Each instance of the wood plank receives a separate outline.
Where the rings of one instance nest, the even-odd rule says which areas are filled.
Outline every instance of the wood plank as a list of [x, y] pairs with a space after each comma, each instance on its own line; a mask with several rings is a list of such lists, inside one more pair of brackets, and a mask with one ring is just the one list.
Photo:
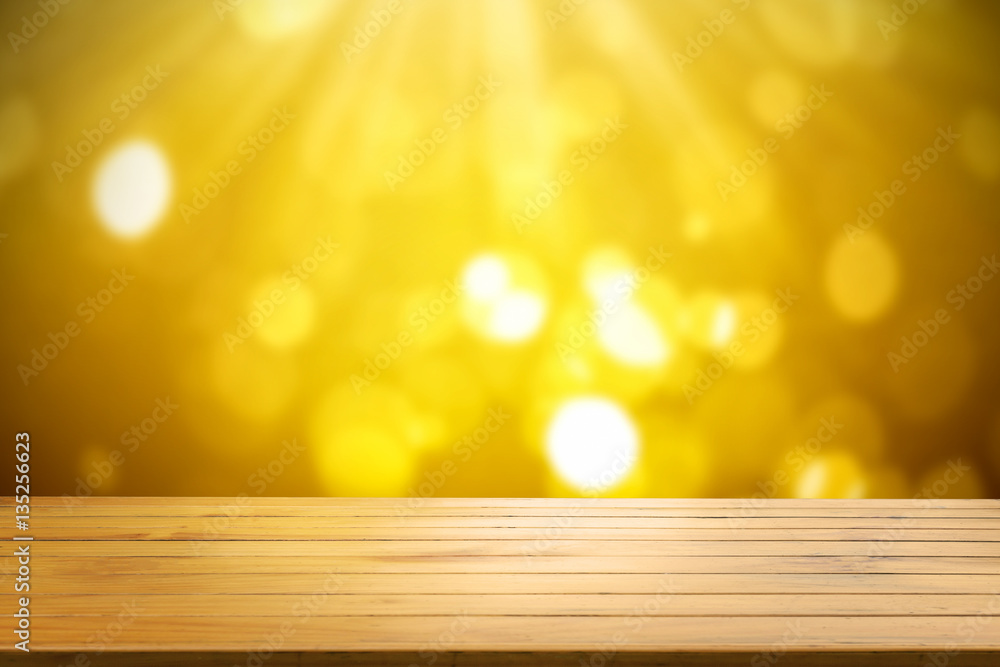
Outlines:
[[87, 658], [86, 667], [173, 667], [193, 665], [200, 667], [230, 667], [256, 664], [254, 658], [270, 667], [420, 667], [434, 665], [453, 667], [644, 667], [746, 667], [756, 660], [754, 667], [771, 666], [780, 661], [780, 667], [879, 667], [928, 667], [945, 664], [949, 667], [995, 667], [1000, 665], [1000, 657], [996, 653], [964, 650], [951, 653], [920, 651], [881, 651], [851, 650], [847, 656], [844, 651], [795, 651], [793, 647], [786, 653], [712, 651], [703, 653], [677, 652], [615, 651], [609, 648], [591, 652], [569, 651], [550, 652], [528, 651], [464, 651], [441, 654], [430, 651], [364, 651], [350, 652], [284, 651], [265, 653], [257, 650], [198, 652], [89, 652], [84, 654], [55, 652], [45, 653], [33, 652], [29, 663], [13, 655], [0, 653], [0, 666], [29, 664], [41, 667], [69, 667], [81, 655]]
[[[660, 508], [680, 507], [695, 508], [738, 508], [749, 505], [808, 508], [828, 507], [835, 508], [973, 508], [1000, 509], [1000, 499], [927, 499], [923, 498], [903, 499], [752, 499], [607, 498], [471, 498], [432, 497], [421, 499], [427, 507], [506, 507], [510, 508], [595, 506], [631, 508], [639, 507]], [[237, 502], [251, 506], [277, 506], [392, 507], [408, 499], [404, 497], [367, 498], [335, 497], [322, 498], [312, 497], [266, 497], [244, 496]], [[236, 503], [237, 498], [198, 497], [111, 496], [90, 496], [85, 500], [91, 506], [186, 506], [217, 507]], [[32, 505], [62, 506], [66, 501], [57, 496], [37, 496], [32, 499]], [[13, 504], [13, 496], [0, 496], [0, 506]]]
[[[431, 558], [419, 556], [392, 556], [344, 557], [322, 556], [161, 557], [157, 558], [118, 556], [63, 558], [36, 555], [32, 561], [32, 572], [41, 577], [56, 574], [83, 576], [100, 576], [122, 574], [196, 573], [200, 574], [321, 573], [334, 569], [341, 572], [370, 573], [487, 573], [510, 572], [567, 573], [769, 573], [829, 574], [842, 573], [923, 574], [1000, 574], [1000, 558], [912, 557], [821, 556], [807, 557], [773, 556], [530, 556], [439, 556]], [[16, 560], [12, 555], [0, 559], [0, 570], [14, 572]]]
[[679, 594], [784, 593], [856, 593], [861, 594], [1000, 593], [1000, 573], [987, 575], [866, 574], [761, 574], [563, 573], [557, 577], [542, 573], [439, 574], [429, 573], [334, 573], [327, 574], [284, 574], [262, 573], [249, 577], [238, 574], [194, 574], [118, 575], [90, 578], [55, 574], [32, 581], [31, 592], [36, 596], [46, 594], [124, 594], [137, 591], [152, 594], [286, 593], [303, 595], [322, 589], [333, 577], [338, 581], [337, 592], [342, 595], [365, 593], [454, 594], [546, 593], [639, 594], [658, 590], [668, 578], [672, 591]]
[[[282, 638], [281, 649], [319, 651], [422, 650], [437, 641], [449, 651], [479, 650], [590, 651], [703, 651], [710, 645], [716, 650], [771, 651], [776, 645], [793, 646], [799, 651], [831, 648], [880, 650], [907, 649], [939, 650], [952, 648], [975, 617], [898, 616], [881, 618], [877, 624], [870, 617], [716, 617], [708, 624], [703, 617], [501, 616], [457, 616], [361, 617], [314, 616], [292, 619], [213, 617], [137, 617], [114, 639], [114, 650], [160, 650], [167, 644], [174, 650], [241, 650], [249, 646], [265, 646], [268, 635]], [[35, 626], [33, 641], [38, 650], [86, 650], [92, 647], [94, 633], [106, 630], [115, 617], [50, 617]], [[1000, 647], [1000, 623], [984, 623], [961, 645], [963, 649], [987, 651]]]
[[409, 505], [405, 503], [389, 506], [333, 506], [241, 505], [234, 502], [210, 506], [168, 505], [94, 505], [79, 498], [64, 505], [32, 505], [32, 515], [39, 517], [197, 517], [220, 516], [291, 517], [434, 517], [438, 516], [467, 517], [493, 516], [504, 517], [667, 517], [740, 518], [765, 517], [814, 518], [836, 517], [877, 518], [929, 517], [940, 518], [997, 518], [996, 509], [956, 507], [946, 508], [887, 507], [865, 507], [848, 509], [831, 506], [784, 507], [747, 505], [724, 508], [667, 507], [663, 508], [637, 507], [613, 507], [590, 503], [569, 508], [540, 506], [525, 508], [482, 506], [473, 507]]
[[[789, 536], [788, 530], [765, 528], [749, 530], [738, 528], [719, 529], [589, 528], [553, 526], [548, 528], [465, 527], [455, 528], [415, 528], [404, 526], [389, 528], [321, 528], [308, 525], [291, 525], [279, 531], [282, 540], [349, 541], [422, 540], [479, 541], [515, 540], [684, 541], [786, 541]], [[238, 527], [187, 529], [170, 526], [145, 528], [83, 527], [46, 528], [32, 526], [31, 535], [37, 539], [49, 541], [136, 540], [260, 540], [269, 530]], [[1000, 542], [1000, 529], [963, 529], [955, 530], [927, 529], [901, 523], [895, 528], [854, 529], [806, 528], [794, 530], [796, 541], [860, 541], [869, 542], [883, 540], [929, 542]], [[0, 540], [6, 541], [23, 534], [12, 528], [0, 529]]]
[[563, 556], [701, 556], [708, 554], [719, 556], [858, 556], [890, 554], [896, 556], [1000, 557], [1000, 544], [993, 542], [920, 542], [900, 541], [887, 543], [856, 541], [708, 541], [504, 540], [473, 541], [469, 540], [372, 540], [368, 541], [224, 540], [126, 540], [40, 541], [33, 544], [35, 554], [56, 557], [107, 556], [243, 556], [250, 554], [265, 556], [300, 555], [327, 556], [475, 556], [500, 555], [528, 557], [539, 554]]
[[[580, 615], [627, 616], [631, 614], [658, 616], [972, 616], [991, 606], [995, 597], [984, 594], [895, 594], [872, 595], [836, 594], [709, 594], [686, 595], [664, 592], [641, 594], [496, 594], [492, 595], [448, 594], [429, 596], [416, 594], [354, 595], [333, 595], [308, 607], [310, 614], [321, 616], [431, 616], [446, 610], [463, 610], [470, 615]], [[37, 595], [32, 601], [32, 617], [65, 616], [113, 616], [133, 606], [145, 616], [210, 616], [283, 618], [307, 608], [308, 596], [281, 594], [98, 594]], [[12, 606], [14, 595], [0, 595], [0, 603]]]
[[[942, 665], [938, 651], [949, 666], [992, 664], [1000, 651], [1000, 514], [998, 501], [765, 501], [661, 499], [427, 499], [414, 508], [410, 499], [241, 499], [165, 498], [85, 499], [69, 508], [58, 498], [39, 498], [31, 516], [32, 660], [60, 653], [75, 661], [74, 650], [95, 649], [94, 636], [116, 630], [90, 664], [156, 664], [156, 652], [191, 652], [190, 664], [235, 655], [231, 664], [244, 664], [277, 636], [281, 651], [258, 656], [270, 667], [288, 659], [297, 664], [388, 664], [410, 651], [425, 666], [428, 653], [443, 665], [556, 664], [571, 654], [586, 664], [725, 664], [697, 659], [726, 656], [743, 665], [879, 664]], [[19, 562], [4, 554], [0, 568], [9, 577]], [[15, 608], [17, 594], [0, 590], [0, 604]], [[0, 665], [20, 657], [0, 645]], [[25, 535], [6, 526], [0, 538]]]
[[[308, 517], [308, 526], [315, 529], [354, 528], [390, 529], [401, 527], [413, 529], [436, 528], [561, 528], [566, 527], [600, 529], [680, 529], [753, 530], [757, 529], [810, 530], [817, 528], [816, 517], [599, 517], [577, 516], [562, 517], [430, 516], [393, 516], [349, 517]], [[288, 517], [262, 517], [240, 516], [216, 518], [198, 517], [133, 516], [113, 517], [54, 517], [35, 514], [31, 524], [34, 530], [44, 529], [123, 528], [138, 529], [169, 528], [179, 531], [200, 531], [225, 528], [256, 530], [287, 528], [290, 522]], [[822, 523], [824, 529], [875, 529], [1000, 530], [1000, 518], [995, 515], [990, 517], [966, 518], [900, 518], [824, 517]]]

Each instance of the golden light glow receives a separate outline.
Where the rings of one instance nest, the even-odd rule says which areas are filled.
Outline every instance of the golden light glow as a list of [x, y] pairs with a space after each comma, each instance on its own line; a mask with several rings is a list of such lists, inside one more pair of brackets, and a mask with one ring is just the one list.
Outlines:
[[[249, 301], [248, 308], [256, 308], [263, 303], [270, 312], [258, 330], [258, 334], [263, 342], [275, 348], [285, 348], [297, 345], [308, 337], [314, 325], [315, 313], [315, 300], [308, 286], [303, 286], [295, 290], [285, 289], [278, 278], [272, 278], [259, 284], [255, 290], [253, 298]], [[280, 300], [275, 300], [276, 294]]]
[[327, 392], [318, 403], [310, 419], [308, 437], [315, 445], [312, 452], [321, 479], [326, 488], [344, 495], [402, 495], [414, 481], [420, 450], [437, 442], [442, 435], [431, 418], [420, 410], [407, 396], [391, 386], [382, 385], [369, 388], [359, 396], [349, 387], [337, 387]]
[[736, 309], [732, 303], [716, 292], [710, 291], [701, 291], [693, 296], [688, 303], [683, 320], [683, 325], [689, 339], [697, 345], [711, 349], [723, 347], [729, 342], [736, 332], [738, 326]]
[[249, 35], [262, 40], [272, 40], [287, 37], [315, 27], [321, 21], [340, 3], [332, 0], [241, 0], [238, 11], [234, 12], [236, 19]]
[[385, 428], [374, 424], [348, 426], [329, 435], [328, 440], [317, 439], [317, 466], [320, 477], [332, 491], [351, 496], [393, 496], [405, 493], [415, 471], [415, 463], [413, 452]]
[[114, 234], [126, 238], [138, 237], [148, 232], [162, 217], [171, 197], [172, 179], [168, 165], [161, 151], [154, 144], [144, 141], [133, 141], [115, 148], [103, 161], [96, 175], [93, 188], [93, 196], [96, 212], [102, 223]]
[[840, 314], [852, 321], [863, 322], [877, 318], [888, 308], [896, 296], [900, 280], [899, 265], [893, 250], [877, 232], [870, 231], [852, 240], [839, 235], [831, 247], [826, 262], [824, 277], [828, 294], [834, 306]]
[[[990, 269], [1000, 246], [995, 187], [1000, 176], [1000, 66], [991, 49], [1000, 17], [987, 3], [880, 0], [709, 0], [705, 2], [510, 0], [223, 0], [171, 5], [73, 2], [22, 44], [24, 3], [0, 3], [12, 42], [0, 60], [7, 85], [0, 95], [0, 274], [12, 288], [3, 344], [8, 394], [20, 416], [70, 469], [39, 473], [39, 493], [61, 495], [81, 463], [100, 462], [127, 429], [167, 396], [181, 406], [115, 473], [115, 494], [236, 495], [249, 473], [275, 456], [282, 440], [296, 438], [307, 450], [267, 494], [408, 495], [429, 484], [432, 495], [915, 496], [959, 459], [973, 468], [947, 494], [1000, 493], [1000, 407], [994, 394], [1000, 286]], [[205, 471], [191, 472], [189, 462], [205, 455]], [[86, 387], [76, 401], [66, 402], [67, 388]]]
[[612, 488], [625, 477], [636, 463], [639, 454], [640, 438], [629, 415], [613, 402], [601, 397], [580, 397], [568, 401], [559, 407], [548, 426], [546, 433], [546, 451], [551, 464], [561, 477], [582, 491], [599, 493]]
[[544, 281], [538, 268], [529, 259], [519, 256], [487, 254], [475, 258], [469, 262], [462, 274], [462, 282], [468, 286], [463, 312], [467, 324], [477, 333], [488, 339], [503, 343], [520, 343], [532, 337], [544, 322], [548, 307], [544, 291]]
[[854, 456], [845, 451], [834, 451], [822, 454], [808, 463], [795, 481], [794, 491], [795, 497], [804, 498], [863, 498], [869, 494], [869, 481], [863, 468]]
[[700, 243], [706, 241], [712, 233], [712, 224], [706, 215], [698, 213], [692, 213], [687, 217], [683, 228], [683, 232], [686, 239], [693, 243]]
[[500, 298], [509, 288], [510, 282], [510, 272], [505, 262], [498, 255], [486, 255], [475, 259], [467, 266], [463, 276], [463, 281], [472, 299], [476, 301], [490, 302]]
[[582, 264], [581, 270], [583, 287], [597, 306], [606, 299], [621, 300], [622, 292], [628, 285], [627, 280], [635, 265], [634, 261], [625, 250], [619, 247], [608, 246], [596, 249], [587, 254]]
[[656, 320], [639, 304], [630, 302], [622, 303], [616, 312], [608, 316], [606, 323], [600, 329], [598, 335], [601, 345], [610, 355], [624, 364], [645, 367], [659, 367], [669, 359], [671, 350]]

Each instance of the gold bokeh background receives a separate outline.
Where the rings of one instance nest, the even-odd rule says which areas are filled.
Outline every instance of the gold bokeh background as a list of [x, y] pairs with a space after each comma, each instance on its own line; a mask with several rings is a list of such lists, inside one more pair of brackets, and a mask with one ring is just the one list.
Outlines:
[[[998, 9], [991, 3], [951, 0], [728, 0], [711, 2], [638, 0], [204, 0], [156, 2], [4, 2], [0, 17], [8, 41], [0, 57], [0, 153], [3, 433], [31, 432], [33, 494], [189, 495], [642, 496], [986, 497], [1000, 491], [1000, 402], [997, 391], [999, 281], [974, 282], [984, 263], [1000, 251], [997, 209], [1000, 144]], [[874, 213], [859, 227], [859, 206]]]

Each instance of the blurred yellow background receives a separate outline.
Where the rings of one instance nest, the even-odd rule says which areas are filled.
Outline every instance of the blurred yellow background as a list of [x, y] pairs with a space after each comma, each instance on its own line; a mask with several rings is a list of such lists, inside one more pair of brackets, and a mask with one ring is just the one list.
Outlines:
[[1000, 136], [998, 5], [960, 0], [716, 0], [198, 0], [155, 3], [39, 0], [4, 3], [0, 18], [7, 42], [0, 56], [0, 151], [3, 433], [31, 432], [34, 494], [235, 495], [537, 496], [986, 497], [1000, 491], [1000, 405], [997, 372]]

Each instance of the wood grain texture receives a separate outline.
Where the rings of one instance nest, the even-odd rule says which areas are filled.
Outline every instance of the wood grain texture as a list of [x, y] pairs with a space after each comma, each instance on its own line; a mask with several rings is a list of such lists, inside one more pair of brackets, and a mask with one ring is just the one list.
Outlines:
[[[332, 497], [318, 498], [278, 497], [257, 497], [245, 495], [241, 498], [213, 497], [99, 496], [77, 497], [40, 496], [32, 499], [33, 506], [64, 506], [71, 502], [78, 502], [82, 505], [97, 507], [119, 506], [124, 507], [222, 507], [236, 503], [252, 506], [271, 507], [393, 507], [408, 504], [422, 504], [426, 506], [471, 508], [484, 507], [505, 508], [590, 506], [594, 507], [703, 508], [738, 508], [746, 506], [789, 508], [909, 508], [913, 509], [934, 508], [977, 508], [1000, 509], [1000, 499], [971, 499], [967, 500], [915, 498], [911, 499], [784, 499], [727, 498], [705, 499], [655, 498], [453, 498], [449, 497], [415, 498], [386, 497], [382, 498]], [[1, 496], [0, 506], [13, 505], [13, 496]]]
[[[592, 573], [803, 574], [879, 573], [884, 574], [1000, 574], [1000, 558], [861, 556], [815, 556], [811, 557], [725, 556], [552, 556], [543, 554], [529, 558], [518, 556], [438, 556], [431, 558], [416, 556], [354, 556], [334, 557], [293, 555], [282, 558], [259, 557], [255, 555], [241, 557], [207, 556], [198, 557], [92, 556], [62, 559], [39, 556], [33, 560], [32, 571], [39, 576], [62, 574], [82, 577], [102, 575], [155, 574], [206, 574], [323, 573], [332, 569], [346, 573], [439, 573], [448, 574], [471, 573]], [[15, 565], [13, 557], [0, 558], [0, 571], [10, 572]]]
[[242, 651], [195, 652], [67, 653], [33, 654], [29, 657], [0, 653], [0, 666], [29, 665], [40, 667], [71, 667], [80, 654], [87, 657], [86, 667], [189, 667], [249, 667], [259, 664], [271, 667], [475, 667], [748, 667], [750, 659], [761, 657], [756, 665], [760, 667], [895, 667], [991, 667], [999, 664], [993, 652], [964, 651], [953, 653], [923, 651], [901, 652], [875, 652], [862, 650], [794, 652], [752, 655], [730, 652], [611, 652], [606, 650], [598, 652], [515, 652], [499, 651], [479, 652], [465, 651], [439, 655], [418, 651], [286, 652], [265, 653]]
[[[294, 665], [657, 665], [1000, 665], [1000, 516], [1000, 500], [908, 500], [845, 501], [685, 499], [321, 499], [252, 498], [35, 498], [31, 518], [31, 656], [13, 651], [13, 640], [0, 647], [0, 664], [70, 665], [84, 652], [89, 665], [245, 664]], [[0, 555], [0, 599], [10, 638], [17, 601], [12, 582], [18, 564], [9, 548]], [[0, 536], [11, 543], [12, 509]]]

